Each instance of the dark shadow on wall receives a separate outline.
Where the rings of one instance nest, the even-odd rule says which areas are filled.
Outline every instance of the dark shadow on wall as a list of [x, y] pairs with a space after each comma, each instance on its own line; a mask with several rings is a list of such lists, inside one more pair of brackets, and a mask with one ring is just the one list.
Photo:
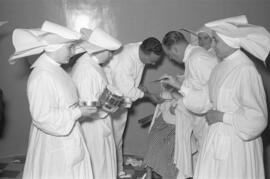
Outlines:
[[[266, 65], [260, 60], [259, 59], [255, 57], [244, 49], [241, 49], [254, 63], [259, 73], [261, 74], [264, 86], [265, 91], [266, 93], [266, 97], [268, 112], [269, 114], [270, 108], [270, 79], [270, 53], [268, 56], [266, 60]], [[269, 179], [270, 177], [270, 169], [269, 171], [270, 166], [269, 155], [270, 155], [267, 150], [270, 146], [270, 125], [267, 125], [267, 126], [263, 133], [262, 132], [262, 137], [264, 148], [264, 157], [265, 169], [266, 179]], [[268, 115], [268, 122], [270, 118], [268, 113]]]
[[0, 89], [0, 139], [4, 137], [4, 133], [6, 122], [6, 113], [5, 115], [6, 104], [5, 104], [3, 91], [4, 90]]

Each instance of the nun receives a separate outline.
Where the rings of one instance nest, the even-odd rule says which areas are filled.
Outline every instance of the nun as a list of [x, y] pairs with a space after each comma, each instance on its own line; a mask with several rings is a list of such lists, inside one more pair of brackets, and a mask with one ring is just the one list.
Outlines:
[[214, 43], [213, 39], [213, 35], [212, 30], [204, 26], [202, 28], [201, 27], [197, 33], [198, 41], [198, 45], [200, 46], [209, 52], [212, 56], [216, 56], [215, 51], [213, 48]]
[[27, 95], [32, 119], [27, 154], [22, 179], [93, 179], [92, 167], [89, 154], [86, 146], [78, 119], [83, 116], [88, 118], [97, 111], [96, 107], [78, 105], [79, 100], [76, 88], [71, 78], [61, 67], [61, 65], [69, 62], [70, 57], [75, 54], [75, 47], [80, 40], [80, 33], [73, 36], [73, 32], [64, 27], [60, 26], [55, 30], [63, 32], [61, 36], [46, 30], [50, 22], [45, 21], [40, 29], [15, 29], [12, 38], [14, 47], [16, 51], [9, 60], [11, 64], [15, 63], [15, 60], [32, 55], [41, 54], [31, 67], [32, 71], [29, 77], [27, 85]]
[[[109, 61], [112, 56], [112, 51], [118, 50], [122, 46], [120, 42], [99, 28], [91, 30], [87, 29], [82, 29], [81, 31], [85, 38], [90, 42], [98, 47], [96, 51], [83, 54], [77, 61], [72, 70], [71, 73], [72, 78], [78, 90], [80, 101], [85, 101], [88, 105], [99, 101], [99, 97], [103, 92], [107, 88], [114, 93], [121, 95], [117, 90], [111, 86], [108, 86], [108, 81], [105, 73], [101, 65]], [[99, 179], [117, 179], [117, 168], [116, 149], [112, 126], [111, 116], [103, 111], [99, 109], [97, 115], [93, 116], [91, 120], [85, 120], [81, 123], [89, 153], [92, 160], [93, 168], [94, 178]]]
[[265, 178], [263, 160], [263, 146], [261, 138], [261, 134], [267, 126], [267, 109], [266, 98], [262, 79], [254, 64], [246, 54], [240, 50], [241, 47], [259, 59], [264, 61], [269, 53], [270, 43], [270, 34], [262, 27], [249, 24], [245, 16], [240, 16], [229, 18], [208, 23], [204, 25], [214, 31], [215, 48], [216, 54], [222, 61], [216, 66], [211, 75], [209, 82], [209, 97], [213, 107], [206, 113], [206, 119], [210, 127], [197, 163], [194, 179], [206, 179], [213, 178], [218, 179], [235, 178], [261, 179]]

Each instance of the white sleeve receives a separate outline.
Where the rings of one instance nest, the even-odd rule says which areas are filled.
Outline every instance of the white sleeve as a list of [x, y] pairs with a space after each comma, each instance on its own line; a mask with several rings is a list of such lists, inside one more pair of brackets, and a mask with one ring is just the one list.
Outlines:
[[34, 125], [41, 130], [50, 135], [59, 136], [63, 136], [67, 135], [71, 132], [76, 121], [81, 115], [81, 111], [77, 108], [73, 109], [69, 108], [60, 108], [58, 104], [58, 98], [56, 95], [57, 89], [55, 89], [52, 79], [49, 78], [43, 75], [41, 75], [28, 83], [28, 98], [30, 106], [30, 110], [32, 117]]
[[209, 58], [212, 58], [210, 57], [200, 57], [196, 56], [191, 59], [189, 64], [186, 68], [190, 71], [189, 76], [185, 79], [181, 88], [179, 92], [183, 94], [183, 102], [187, 109], [195, 113], [201, 114], [206, 112], [210, 109], [212, 108], [211, 102], [210, 102], [208, 86], [208, 81], [210, 77], [211, 72], [215, 65]]
[[225, 113], [223, 117], [223, 122], [232, 126], [238, 135], [244, 140], [251, 140], [259, 136], [267, 126], [267, 111], [266, 98], [261, 77], [258, 73], [255, 67], [248, 67], [242, 71], [239, 77], [240, 79], [240, 84], [237, 95], [237, 99], [241, 107], [233, 113]]
[[121, 64], [122, 66], [117, 69], [115, 73], [113, 78], [113, 82], [120, 90], [124, 95], [124, 96], [129, 98], [133, 101], [135, 101], [138, 99], [143, 97], [144, 96], [144, 92], [139, 89], [136, 85], [135, 79], [132, 76], [132, 68], [135, 68], [130, 64]]
[[192, 112], [198, 114], [203, 114], [205, 113], [212, 108], [212, 105], [210, 101], [209, 95], [209, 91], [207, 86], [204, 86], [203, 88], [199, 90], [195, 89], [189, 89], [188, 92], [186, 92], [183, 98], [183, 102], [186, 108]]

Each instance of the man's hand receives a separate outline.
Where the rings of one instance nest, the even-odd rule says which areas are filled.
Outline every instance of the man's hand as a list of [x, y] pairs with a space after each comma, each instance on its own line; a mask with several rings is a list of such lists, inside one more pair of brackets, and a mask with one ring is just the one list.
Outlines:
[[223, 122], [223, 117], [224, 113], [216, 110], [209, 110], [206, 115], [206, 120], [209, 126], [210, 125], [214, 124], [218, 122]]
[[130, 108], [132, 104], [132, 100], [130, 98], [126, 97], [123, 102], [120, 106], [119, 108], [123, 108], [121, 109], [126, 108]]
[[161, 82], [162, 85], [167, 86], [165, 85], [170, 86], [176, 88], [178, 91], [181, 87], [182, 83], [175, 77], [165, 74], [166, 75], [164, 75], [159, 79], [162, 79]]
[[175, 115], [175, 110], [177, 106], [177, 104], [173, 105], [171, 105], [169, 109], [170, 113], [173, 115]]

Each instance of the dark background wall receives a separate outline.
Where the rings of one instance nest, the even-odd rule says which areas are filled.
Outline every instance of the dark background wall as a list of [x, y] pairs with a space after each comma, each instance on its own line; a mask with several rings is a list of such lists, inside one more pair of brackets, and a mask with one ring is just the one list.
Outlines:
[[[270, 0], [99, 0], [108, 7], [109, 7], [114, 16], [114, 23], [117, 36], [123, 43], [126, 43], [139, 41], [149, 36], [155, 36], [161, 39], [166, 32], [180, 28], [186, 28], [194, 30], [198, 29], [203, 23], [213, 20], [221, 18], [245, 14], [251, 23], [264, 26], [270, 31], [269, 14]], [[0, 157], [3, 156], [26, 153], [28, 137], [31, 119], [28, 109], [28, 104], [26, 96], [26, 89], [27, 77], [29, 73], [28, 69], [31, 58], [22, 59], [12, 66], [8, 64], [7, 60], [14, 50], [11, 43], [11, 32], [15, 27], [26, 28], [39, 28], [44, 20], [49, 20], [64, 25], [66, 25], [63, 7], [63, 3], [68, 2], [65, 0], [0, 0], [0, 20], [8, 20], [9, 23], [0, 28], [0, 88], [2, 88], [5, 105], [5, 120], [0, 123]], [[138, 124], [137, 120], [153, 112], [154, 106], [149, 102], [135, 104], [126, 130], [125, 147], [125, 153], [139, 155], [143, 155], [146, 149], [147, 137], [147, 129], [142, 129]], [[160, 87], [156, 84], [150, 84], [149, 81], [156, 79], [164, 73], [172, 74], [183, 73], [181, 69], [164, 59], [162, 65], [156, 69], [150, 69], [145, 73], [144, 84], [152, 90], [158, 92]], [[270, 159], [268, 155], [269, 146], [268, 129], [264, 134], [265, 142], [266, 160]], [[87, 0], [76, 0], [85, 3], [96, 3], [99, 1]], [[268, 81], [268, 72], [265, 72], [264, 79]], [[265, 86], [269, 89], [269, 85], [267, 81]]]

